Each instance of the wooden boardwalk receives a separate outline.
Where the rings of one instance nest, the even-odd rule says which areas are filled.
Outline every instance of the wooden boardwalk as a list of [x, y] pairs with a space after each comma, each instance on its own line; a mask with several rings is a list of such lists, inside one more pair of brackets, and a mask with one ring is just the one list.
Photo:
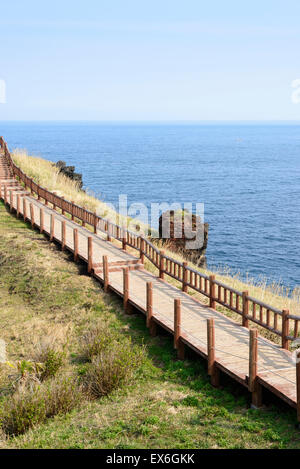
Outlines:
[[[108, 288], [124, 298], [124, 305], [127, 311], [133, 307], [148, 316], [147, 323], [153, 335], [157, 333], [157, 324], [174, 335], [176, 347], [180, 357], [184, 358], [184, 348], [189, 347], [209, 361], [209, 371], [214, 385], [218, 385], [220, 371], [229, 375], [252, 392], [253, 404], [257, 406], [261, 404], [261, 388], [267, 388], [291, 406], [298, 409], [298, 421], [299, 417], [299, 382], [297, 390], [296, 367], [290, 352], [260, 336], [256, 339], [252, 332], [251, 360], [249, 361], [250, 330], [238, 324], [214, 309], [203, 304], [189, 295], [150, 273], [145, 269], [141, 260], [108, 240], [106, 234], [102, 232], [93, 233], [35, 198], [14, 179], [2, 154], [0, 152], [0, 194], [13, 211], [23, 216], [37, 228], [41, 228], [49, 237], [54, 239], [75, 255], [88, 263], [92, 274]], [[108, 267], [103, 269], [103, 256], [107, 257]], [[255, 355], [257, 345], [257, 361]], [[181, 321], [177, 320], [180, 313]], [[176, 319], [174, 323], [174, 310]], [[152, 285], [152, 296], [150, 290]]]

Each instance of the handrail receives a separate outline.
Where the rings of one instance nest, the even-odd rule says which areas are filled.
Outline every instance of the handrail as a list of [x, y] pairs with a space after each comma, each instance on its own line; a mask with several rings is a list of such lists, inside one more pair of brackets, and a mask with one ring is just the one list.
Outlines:
[[[288, 310], [282, 311], [263, 302], [251, 296], [246, 292], [241, 292], [215, 279], [214, 275], [208, 276], [189, 266], [185, 262], [181, 262], [165, 254], [155, 246], [148, 239], [110, 221], [72, 202], [65, 199], [37, 184], [22, 171], [14, 162], [4, 139], [0, 136], [0, 146], [4, 152], [4, 156], [11, 170], [14, 177], [18, 177], [31, 192], [36, 194], [39, 200], [44, 199], [46, 205], [50, 202], [53, 206], [61, 209], [63, 213], [68, 212], [73, 219], [80, 219], [83, 225], [88, 224], [92, 226], [95, 232], [99, 230], [107, 234], [107, 241], [112, 238], [121, 241], [124, 251], [128, 246], [139, 251], [141, 259], [145, 257], [159, 270], [159, 277], [164, 280], [164, 274], [182, 283], [182, 289], [185, 293], [190, 288], [209, 298], [210, 306], [215, 309], [217, 303], [242, 316], [242, 325], [249, 328], [249, 321], [253, 322], [282, 338], [282, 348], [288, 349], [289, 341], [297, 337], [300, 316], [290, 314]], [[290, 335], [290, 321], [294, 321], [294, 328], [293, 335]], [[281, 324], [277, 323], [280, 317]]]

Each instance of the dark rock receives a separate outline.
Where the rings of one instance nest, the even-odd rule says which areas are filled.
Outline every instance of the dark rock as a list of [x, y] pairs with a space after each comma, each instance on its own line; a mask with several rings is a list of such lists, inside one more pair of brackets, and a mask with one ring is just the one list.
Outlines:
[[69, 178], [77, 182], [79, 188], [82, 189], [83, 184], [82, 179], [82, 174], [78, 173], [75, 172], [75, 166], [67, 166], [65, 162], [60, 160], [54, 165], [59, 168], [59, 172], [62, 173]]
[[187, 211], [182, 210], [180, 211], [167, 211], [162, 214], [159, 219], [159, 238], [161, 239], [168, 249], [181, 254], [185, 259], [190, 261], [200, 267], [206, 267], [206, 251], [208, 240], [209, 223], [203, 223], [200, 217]]

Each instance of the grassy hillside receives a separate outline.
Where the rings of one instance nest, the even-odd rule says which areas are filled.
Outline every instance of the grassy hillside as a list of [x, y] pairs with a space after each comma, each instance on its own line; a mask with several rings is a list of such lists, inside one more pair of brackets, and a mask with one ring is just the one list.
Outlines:
[[[71, 258], [23, 222], [10, 215], [0, 202], [0, 338], [6, 340], [8, 364], [0, 364], [0, 399], [1, 447], [6, 448], [279, 448], [300, 448], [300, 433], [295, 428], [295, 412], [277, 402], [261, 410], [249, 410], [249, 395], [234, 383], [223, 378], [220, 390], [212, 388], [207, 377], [205, 366], [199, 358], [192, 357], [182, 363], [176, 359], [171, 338], [164, 334], [151, 339], [141, 315], [126, 316], [123, 312], [121, 303], [116, 297], [104, 293], [99, 284], [85, 274], [85, 266], [73, 263]], [[98, 342], [93, 342], [105, 371], [114, 359], [107, 351], [101, 332], [105, 331], [108, 343], [119, 344], [117, 349], [123, 351], [129, 344], [136, 358], [135, 372], [128, 380], [106, 388], [106, 393], [95, 395], [82, 384], [95, 383], [93, 372], [100, 362], [90, 362], [89, 356], [94, 351], [86, 346], [95, 335], [95, 330], [99, 332]], [[25, 419], [29, 400], [29, 428], [16, 427], [17, 417]], [[45, 399], [48, 414], [44, 415], [37, 402], [42, 395]], [[24, 398], [21, 407], [16, 406], [20, 393]], [[29, 369], [38, 362], [43, 371]], [[12, 433], [15, 428], [19, 428], [19, 436]], [[76, 397], [70, 406], [69, 396]], [[35, 391], [35, 401], [31, 398]]]

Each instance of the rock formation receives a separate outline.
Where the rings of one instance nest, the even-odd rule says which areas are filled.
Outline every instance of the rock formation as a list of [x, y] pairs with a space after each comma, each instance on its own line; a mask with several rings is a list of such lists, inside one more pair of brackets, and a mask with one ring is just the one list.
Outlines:
[[209, 223], [203, 223], [200, 217], [187, 211], [181, 210], [175, 212], [171, 210], [163, 213], [159, 219], [159, 237], [169, 250], [180, 253], [185, 259], [190, 261], [200, 267], [206, 267], [206, 252], [208, 237]]

